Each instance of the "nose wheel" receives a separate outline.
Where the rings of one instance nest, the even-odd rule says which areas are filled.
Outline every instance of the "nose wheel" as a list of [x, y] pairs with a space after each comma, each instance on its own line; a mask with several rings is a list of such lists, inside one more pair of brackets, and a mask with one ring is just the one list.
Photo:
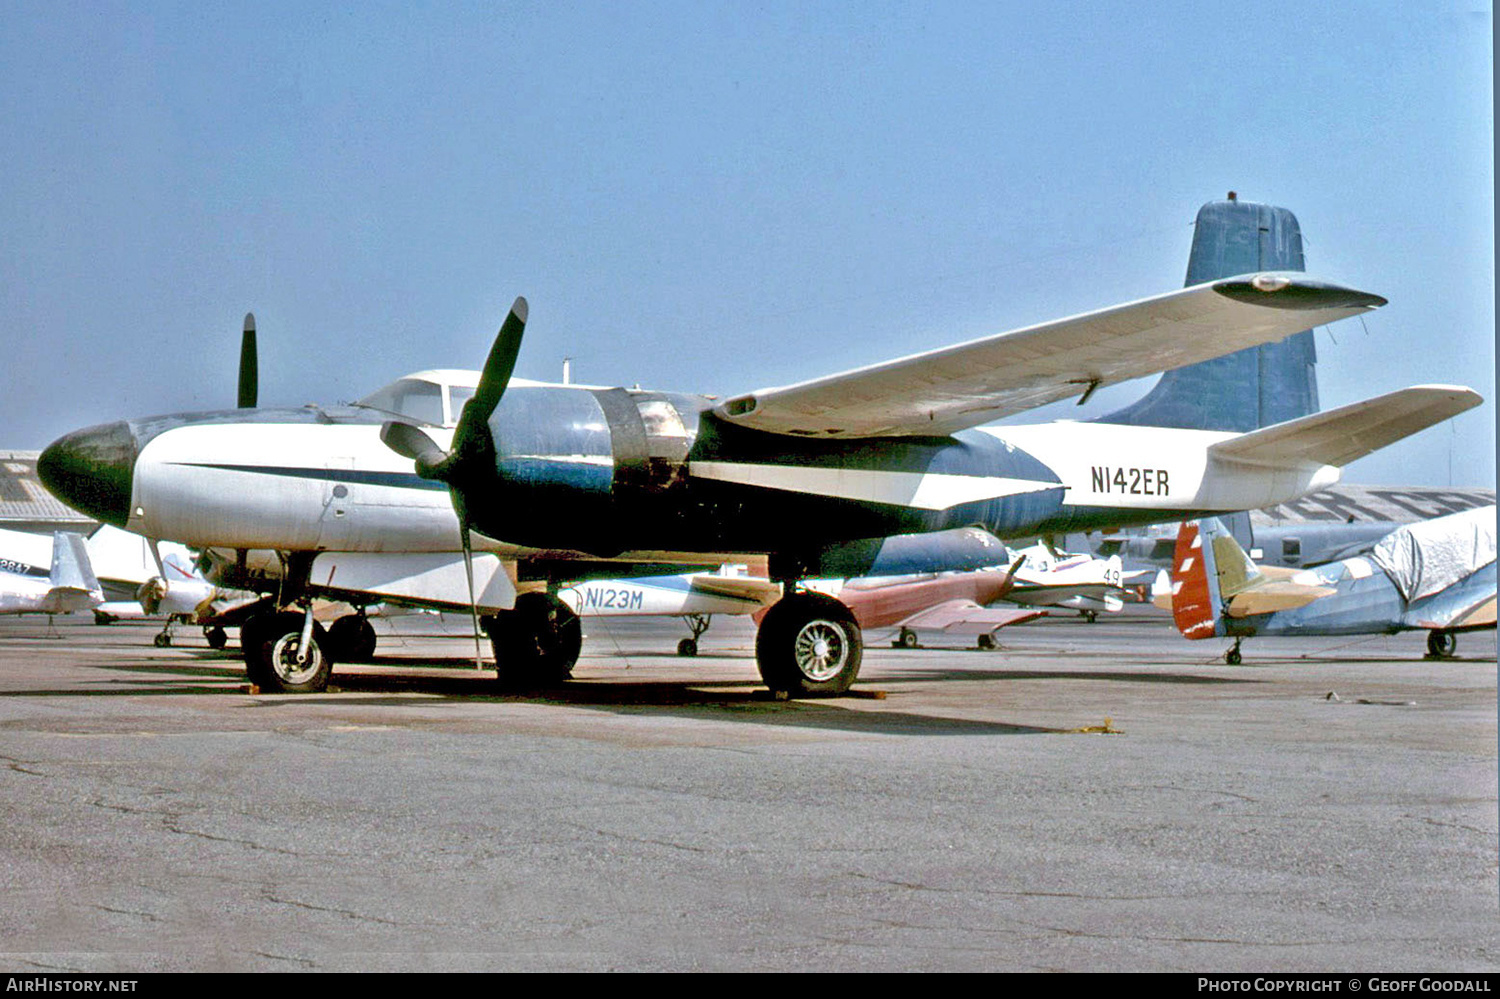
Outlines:
[[[266, 691], [290, 693], [310, 693], [325, 690], [334, 663], [326, 651], [327, 634], [320, 625], [303, 612], [288, 611], [275, 614], [251, 630], [251, 645], [246, 648], [247, 673], [251, 681]], [[241, 627], [242, 643], [245, 639], [245, 628]]]

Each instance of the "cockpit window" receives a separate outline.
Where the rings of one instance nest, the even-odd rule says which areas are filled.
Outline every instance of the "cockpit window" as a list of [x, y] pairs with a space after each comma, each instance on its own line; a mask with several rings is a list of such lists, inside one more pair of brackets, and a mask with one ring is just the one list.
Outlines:
[[431, 382], [412, 379], [402, 379], [358, 401], [358, 405], [412, 418], [429, 424], [441, 426], [444, 422], [442, 387]]
[[472, 398], [476, 391], [473, 387], [450, 385], [449, 389], [451, 420], [455, 422], [460, 418], [464, 404]]

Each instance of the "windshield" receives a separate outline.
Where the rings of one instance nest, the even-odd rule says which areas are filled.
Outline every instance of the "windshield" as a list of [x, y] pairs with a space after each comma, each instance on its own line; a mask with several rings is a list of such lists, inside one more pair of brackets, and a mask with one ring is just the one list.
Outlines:
[[358, 401], [355, 405], [376, 409], [410, 418], [440, 427], [444, 422], [442, 387], [431, 382], [413, 379], [402, 379]]

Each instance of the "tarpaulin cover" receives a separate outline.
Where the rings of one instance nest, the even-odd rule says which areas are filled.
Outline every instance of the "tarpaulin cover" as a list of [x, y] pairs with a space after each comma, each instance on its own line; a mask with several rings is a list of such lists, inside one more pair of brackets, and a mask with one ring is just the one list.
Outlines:
[[1496, 559], [1496, 505], [1489, 505], [1406, 526], [1392, 533], [1376, 544], [1371, 557], [1390, 577], [1407, 602], [1435, 594]]

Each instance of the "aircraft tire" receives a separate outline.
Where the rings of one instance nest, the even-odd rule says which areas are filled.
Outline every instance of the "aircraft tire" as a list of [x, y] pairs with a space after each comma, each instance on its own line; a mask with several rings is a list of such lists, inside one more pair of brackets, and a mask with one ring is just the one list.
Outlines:
[[490, 637], [501, 685], [508, 689], [526, 689], [559, 685], [569, 679], [581, 650], [582, 635], [580, 618], [567, 604], [551, 594], [533, 592], [518, 595], [514, 609], [484, 619], [484, 626]]
[[227, 643], [227, 635], [223, 628], [216, 626], [204, 629], [204, 636], [207, 643], [213, 649], [223, 649]]
[[1240, 665], [1242, 661], [1242, 654], [1238, 648], [1232, 648], [1224, 653], [1224, 659], [1227, 665]]
[[978, 635], [976, 642], [977, 648], [984, 650], [992, 650], [996, 649], [997, 645], [994, 635], [989, 633]]
[[328, 651], [335, 661], [348, 663], [367, 662], [373, 657], [377, 644], [377, 636], [368, 619], [357, 614], [349, 614], [335, 620], [329, 628], [327, 634]]
[[1429, 632], [1427, 640], [1427, 652], [1430, 657], [1442, 659], [1451, 658], [1456, 654], [1456, 635], [1452, 632], [1440, 630], [1434, 630]]
[[105, 612], [94, 610], [94, 621], [97, 626], [107, 626], [113, 623], [117, 618]]
[[916, 649], [918, 646], [918, 636], [912, 629], [903, 627], [900, 630], [896, 639], [893, 644], [897, 647], [907, 649]]
[[680, 640], [677, 646], [677, 655], [684, 657], [692, 657], [697, 655], [698, 649], [696, 641], [690, 638]]
[[153, 643], [156, 647], [161, 648], [171, 647], [172, 639], [170, 635], [165, 633], [159, 633], [153, 638]]
[[321, 625], [315, 622], [309, 658], [303, 664], [296, 662], [304, 615], [299, 612], [283, 612], [274, 615], [255, 631], [255, 644], [252, 652], [247, 654], [247, 671], [251, 680], [267, 692], [312, 693], [325, 689], [332, 670], [332, 659], [323, 649], [328, 636]]
[[772, 691], [798, 697], [836, 695], [846, 691], [858, 675], [863, 647], [861, 630], [853, 615], [845, 605], [825, 595], [800, 591], [783, 598], [768, 610], [760, 626], [756, 641], [756, 658], [763, 679]]

